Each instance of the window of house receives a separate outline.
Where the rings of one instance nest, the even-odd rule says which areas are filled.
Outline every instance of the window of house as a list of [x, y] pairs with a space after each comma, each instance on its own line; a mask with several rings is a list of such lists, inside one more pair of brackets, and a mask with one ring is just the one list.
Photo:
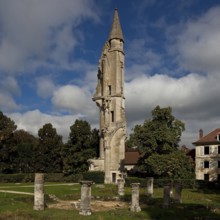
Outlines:
[[209, 161], [204, 161], [204, 168], [209, 168]]
[[218, 146], [218, 154], [220, 154], [220, 146]]
[[204, 179], [205, 181], [209, 181], [209, 174], [204, 174]]
[[111, 122], [114, 122], [115, 120], [114, 116], [115, 117], [114, 115], [114, 111], [111, 111]]
[[204, 146], [204, 154], [207, 155], [209, 154], [209, 146]]
[[220, 168], [220, 161], [218, 161], [218, 168]]
[[217, 175], [217, 180], [220, 181], [220, 174]]

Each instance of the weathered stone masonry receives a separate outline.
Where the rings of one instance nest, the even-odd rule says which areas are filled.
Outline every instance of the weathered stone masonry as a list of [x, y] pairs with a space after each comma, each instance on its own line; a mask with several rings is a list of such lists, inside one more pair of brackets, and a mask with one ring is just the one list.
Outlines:
[[124, 51], [123, 47], [124, 41], [117, 10], [116, 8], [114, 15], [112, 26], [108, 39], [103, 48], [98, 68], [98, 82], [95, 94], [94, 94], [93, 98], [100, 110], [100, 157], [97, 159], [90, 159], [90, 170], [100, 170], [105, 172], [105, 183], [116, 183], [118, 179], [122, 177], [124, 166], [123, 164], [125, 156], [125, 147], [126, 127], [125, 108], [124, 85]]

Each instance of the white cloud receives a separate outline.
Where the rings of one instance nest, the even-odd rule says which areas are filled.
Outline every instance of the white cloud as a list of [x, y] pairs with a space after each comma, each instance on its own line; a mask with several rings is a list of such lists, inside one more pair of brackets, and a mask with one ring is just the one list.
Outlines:
[[[74, 77], [70, 80], [69, 85], [55, 85], [49, 76], [37, 79], [37, 92], [40, 97], [45, 98], [51, 97], [54, 112], [68, 112], [73, 115], [63, 116], [45, 114], [37, 110], [24, 113], [15, 113], [10, 115], [19, 127], [37, 133], [38, 129], [46, 123], [52, 123], [65, 138], [69, 132], [69, 126], [74, 123], [74, 119], [84, 116], [93, 124], [97, 124], [98, 118], [98, 109], [91, 100], [97, 81], [97, 66], [94, 66], [83, 60], [69, 62], [69, 55], [84, 37], [77, 27], [83, 19], [89, 18], [97, 21], [97, 17], [92, 9], [95, 1], [89, 0], [38, 0], [17, 0], [13, 2], [6, 0], [0, 0], [0, 70], [15, 72], [31, 67], [36, 69], [40, 66], [52, 65], [82, 72], [85, 79]], [[169, 52], [175, 50], [179, 62], [178, 71], [187, 69], [191, 73], [180, 78], [173, 78], [174, 74], [168, 76], [161, 70], [161, 66], [169, 71], [164, 54], [157, 54], [156, 50], [150, 49], [150, 38], [138, 39], [127, 43], [128, 47], [126, 51], [126, 70], [125, 74], [126, 80], [125, 87], [126, 111], [129, 129], [145, 119], [151, 118], [151, 112], [157, 104], [162, 107], [171, 106], [175, 116], [186, 123], [187, 130], [183, 135], [183, 143], [189, 144], [197, 139], [199, 128], [204, 128], [205, 133], [219, 126], [220, 98], [219, 99], [220, 64], [219, 60], [220, 54], [220, 7], [215, 7], [197, 19], [191, 19], [185, 25], [181, 24], [181, 28], [172, 26], [173, 30], [169, 34], [176, 40], [176, 44], [169, 48]], [[6, 111], [20, 108], [12, 98], [15, 93], [19, 94], [19, 88], [14, 78], [8, 78], [1, 85], [0, 102], [0, 108]], [[195, 72], [203, 71], [207, 73], [203, 77]], [[159, 74], [155, 76], [154, 67]]]
[[0, 82], [1, 89], [2, 87], [2, 92], [4, 91], [8, 91], [6, 92], [13, 95], [17, 95], [16, 96], [21, 94], [20, 88], [18, 84], [16, 79], [12, 77], [8, 77], [4, 79]]
[[77, 86], [73, 85], [67, 85], [59, 88], [55, 91], [52, 100], [53, 105], [57, 108], [64, 111], [69, 111], [73, 113], [78, 113], [82, 115], [87, 115], [91, 116], [91, 115], [95, 114], [95, 106], [91, 99], [92, 95], [86, 88], [81, 88]]
[[51, 79], [47, 78], [38, 78], [37, 81], [37, 94], [42, 98], [46, 98], [51, 97], [56, 87]]
[[189, 20], [180, 34], [178, 38], [177, 45], [178, 51], [180, 54], [179, 60], [183, 62], [184, 66], [192, 70], [203, 71], [210, 71], [212, 72], [219, 71], [220, 67], [219, 56], [220, 58], [220, 28], [219, 30], [220, 24], [220, 7], [214, 7], [202, 16], [195, 20]]
[[[219, 116], [220, 107], [218, 104], [220, 100], [219, 95], [219, 85], [220, 77], [208, 76], [210, 77], [201, 76], [193, 73], [178, 79], [163, 75], [159, 75], [149, 76], [143, 75], [125, 84], [126, 110], [128, 122], [128, 126], [132, 127], [138, 123], [142, 123], [144, 119], [151, 119], [151, 112], [158, 104], [162, 107], [172, 106], [173, 114], [179, 119], [183, 121], [186, 125], [187, 130], [183, 137], [183, 143], [187, 144], [191, 144], [198, 136], [197, 132], [199, 128], [203, 128], [207, 130], [211, 130], [219, 126], [220, 121]], [[193, 135], [194, 133], [194, 140], [193, 139]]]
[[[185, 106], [189, 106], [191, 102], [195, 102], [200, 92], [199, 91], [201, 84], [203, 84], [204, 78], [194, 74], [192, 74], [187, 76], [177, 79], [164, 75], [160, 75], [148, 76], [144, 75], [141, 77], [139, 77], [128, 83], [127, 82], [125, 86], [126, 106], [131, 115], [135, 112], [139, 117], [144, 117], [138, 113], [144, 113], [149, 108], [151, 109], [157, 105], [166, 106], [172, 106], [179, 109], [183, 108]], [[188, 98], [191, 97], [191, 99]]]
[[138, 76], [148, 73], [149, 74], [152, 72], [153, 68], [157, 67], [161, 65], [162, 59], [161, 55], [158, 54], [148, 47], [150, 39], [135, 39], [130, 42], [128, 42], [128, 45], [126, 51], [126, 66], [127, 66], [125, 75], [126, 81], [128, 81], [134, 79]]
[[1, 92], [0, 95], [0, 111], [5, 111], [9, 112], [17, 110], [19, 110], [20, 106], [18, 105], [17, 104], [12, 97], [8, 94]]
[[57, 133], [63, 136], [63, 140], [66, 141], [68, 137], [70, 130], [70, 126], [74, 123], [77, 118], [79, 118], [79, 115], [55, 115], [47, 114], [43, 113], [38, 110], [32, 110], [34, 111], [30, 111], [23, 113], [18, 113], [8, 114], [8, 115], [11, 119], [15, 121], [15, 125], [16, 124], [18, 129], [22, 129], [30, 132], [34, 135], [36, 136], [38, 135], [38, 131], [43, 125], [47, 123], [52, 123], [53, 127], [57, 129]]
[[21, 94], [20, 88], [15, 78], [11, 77], [9, 77], [1, 79], [0, 84], [0, 111], [12, 111], [19, 110], [21, 106], [18, 105], [14, 99], [13, 96], [20, 96]]
[[60, 64], [60, 58], [66, 58], [69, 52], [73, 50], [75, 46], [80, 39], [77, 36], [77, 26], [85, 19], [99, 20], [94, 11], [95, 8], [94, 1], [90, 0], [37, 0], [39, 1], [31, 0], [15, 0], [17, 1], [0, 0], [0, 19], [1, 23], [0, 28], [0, 70], [7, 72], [9, 71], [14, 72], [18, 72], [31, 65], [32, 60], [36, 64], [35, 60], [48, 60]]

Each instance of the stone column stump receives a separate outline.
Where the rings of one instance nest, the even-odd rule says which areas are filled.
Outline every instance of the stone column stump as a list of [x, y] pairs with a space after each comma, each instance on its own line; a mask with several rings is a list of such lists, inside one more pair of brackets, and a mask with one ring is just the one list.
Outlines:
[[91, 215], [91, 187], [93, 183], [92, 181], [82, 181], [80, 182], [81, 186], [81, 197], [80, 206], [80, 210], [79, 214], [82, 215]]
[[118, 186], [118, 195], [123, 196], [124, 196], [124, 186], [125, 182], [123, 178], [117, 180]]
[[33, 209], [36, 210], [44, 210], [45, 206], [44, 199], [44, 174], [40, 173], [36, 173], [35, 175], [35, 179], [34, 196], [34, 205]]
[[182, 187], [181, 183], [176, 183], [175, 186], [175, 193], [174, 198], [176, 203], [182, 203], [181, 195], [182, 191]]
[[153, 195], [153, 184], [154, 178], [152, 177], [148, 177], [146, 178], [147, 184], [147, 193], [146, 191], [147, 196], [151, 198]]
[[133, 183], [131, 184], [132, 188], [132, 200], [130, 210], [133, 212], [140, 212], [141, 210], [140, 206], [139, 205], [139, 187], [140, 183]]
[[170, 198], [171, 200], [170, 195], [171, 186], [169, 185], [165, 186], [164, 185], [164, 189], [163, 202], [163, 207], [167, 208], [168, 207], [170, 206]]

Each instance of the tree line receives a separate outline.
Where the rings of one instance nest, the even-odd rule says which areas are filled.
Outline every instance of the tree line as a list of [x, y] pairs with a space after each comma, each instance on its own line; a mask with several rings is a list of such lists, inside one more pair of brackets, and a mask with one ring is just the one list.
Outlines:
[[[82, 120], [76, 120], [72, 126], [70, 126], [70, 131], [67, 143], [63, 143], [62, 136], [58, 135], [56, 129], [49, 123], [44, 125], [38, 131], [38, 138], [28, 132], [23, 130], [18, 130], [13, 120], [9, 118], [0, 111], [0, 173], [32, 173], [36, 172], [53, 173], [63, 173], [67, 175], [84, 172], [88, 170], [89, 165], [87, 160], [99, 156], [99, 129], [91, 129], [89, 122]], [[141, 174], [147, 176], [152, 176], [162, 178], [172, 178], [189, 179], [194, 178], [194, 161], [183, 152], [179, 150], [179, 144], [182, 133], [185, 129], [184, 123], [173, 116], [171, 107], [161, 108], [158, 105], [152, 112], [152, 119], [145, 120], [143, 124], [137, 125], [133, 128], [131, 133], [126, 142], [126, 147], [131, 148], [136, 147], [141, 152], [142, 156], [133, 171], [134, 174]]]
[[53, 127], [51, 123], [48, 123], [38, 130], [38, 138], [28, 132], [23, 130], [18, 130], [15, 122], [1, 112], [0, 113], [0, 173], [33, 173], [37, 172], [52, 173], [64, 173], [68, 175], [76, 173], [83, 172], [88, 170], [88, 166], [87, 159], [98, 156], [99, 137], [97, 129], [91, 129], [89, 122], [82, 120], [76, 120], [70, 128], [69, 137], [67, 143], [63, 143], [62, 136], [57, 134], [56, 128]]

